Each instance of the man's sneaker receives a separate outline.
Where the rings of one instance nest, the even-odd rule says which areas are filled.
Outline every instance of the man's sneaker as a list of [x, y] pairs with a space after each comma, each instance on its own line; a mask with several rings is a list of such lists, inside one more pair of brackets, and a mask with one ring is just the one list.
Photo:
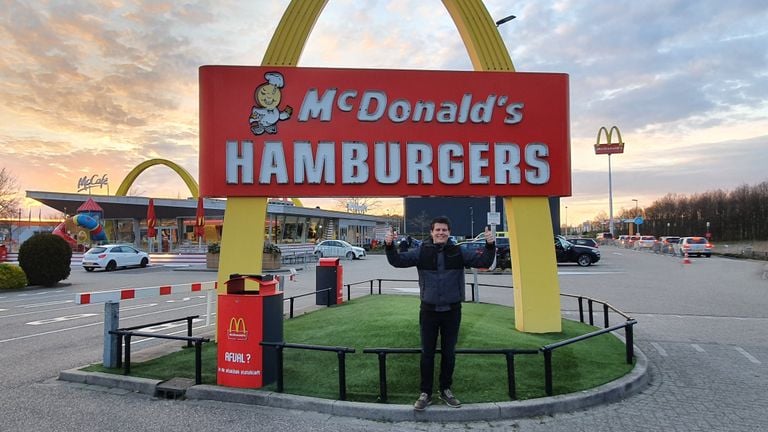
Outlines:
[[424, 411], [427, 406], [431, 405], [432, 401], [432, 397], [426, 393], [421, 393], [419, 397], [415, 403], [414, 404], [414, 410], [419, 411]]
[[450, 389], [446, 389], [441, 391], [439, 397], [443, 402], [450, 407], [457, 408], [461, 407], [461, 402], [455, 397]]

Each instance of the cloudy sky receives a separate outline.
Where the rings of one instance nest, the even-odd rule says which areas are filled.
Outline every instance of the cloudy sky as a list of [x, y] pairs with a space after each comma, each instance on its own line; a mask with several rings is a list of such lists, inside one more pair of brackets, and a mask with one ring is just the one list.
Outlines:
[[[517, 71], [568, 73], [570, 78], [573, 196], [562, 199], [571, 225], [608, 209], [608, 157], [595, 155], [593, 147], [599, 127], [617, 125], [626, 144], [625, 153], [612, 156], [614, 210], [642, 206], [668, 193], [690, 194], [768, 181], [768, 5], [764, 0], [702, 1], [672, 0], [593, 0], [525, 1], [491, 0], [484, 2], [494, 20], [513, 14], [518, 18], [499, 27]], [[0, 0], [0, 165], [15, 176], [21, 190], [76, 192], [79, 177], [108, 174], [112, 195], [130, 169], [150, 158], [171, 159], [198, 178], [198, 67], [202, 65], [259, 65], [288, 0], [73, 1]], [[472, 70], [471, 62], [452, 21], [439, 0], [329, 0], [309, 39], [299, 66], [410, 69]], [[166, 167], [156, 166], [144, 172], [131, 188], [134, 195], [181, 198], [190, 195], [183, 182]], [[381, 213], [399, 204], [385, 201]], [[40, 204], [30, 200], [23, 205], [36, 209]], [[336, 203], [332, 200], [321, 205], [330, 208]]]

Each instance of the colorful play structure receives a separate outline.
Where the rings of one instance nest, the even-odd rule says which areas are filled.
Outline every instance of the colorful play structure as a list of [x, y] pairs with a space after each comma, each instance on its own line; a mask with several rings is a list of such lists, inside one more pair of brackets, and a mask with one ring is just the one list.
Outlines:
[[[62, 222], [54, 229], [52, 233], [62, 238], [74, 249], [78, 249], [78, 245], [88, 239], [93, 242], [103, 242], [107, 240], [107, 236], [101, 221], [103, 213], [103, 209], [90, 198], [83, 205], [78, 208], [78, 213]], [[82, 238], [80, 242], [69, 234], [67, 229], [68, 221], [76, 228], [81, 228], [76, 237]]]

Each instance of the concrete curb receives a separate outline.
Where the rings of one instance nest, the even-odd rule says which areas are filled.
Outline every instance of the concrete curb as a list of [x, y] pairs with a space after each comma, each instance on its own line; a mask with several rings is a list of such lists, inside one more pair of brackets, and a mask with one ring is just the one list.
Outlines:
[[156, 386], [163, 381], [159, 380], [97, 372], [88, 372], [76, 369], [71, 369], [60, 372], [59, 376], [59, 380], [113, 388], [118, 388], [130, 391], [155, 396]]
[[[448, 422], [487, 421], [533, 417], [580, 410], [594, 406], [616, 402], [638, 393], [648, 385], [649, 378], [647, 357], [635, 346], [634, 350], [636, 362], [632, 371], [619, 379], [592, 389], [570, 394], [519, 401], [467, 404], [458, 409], [440, 405], [432, 406], [422, 412], [416, 412], [411, 405], [398, 405], [331, 400], [250, 389], [240, 389], [210, 385], [196, 385], [189, 388], [184, 396], [189, 399], [209, 400], [315, 412], [332, 415], [380, 421], [400, 422], [407, 421], [437, 421]], [[60, 380], [124, 389], [155, 396], [155, 387], [162, 381], [126, 376], [84, 371], [73, 369], [60, 372]]]

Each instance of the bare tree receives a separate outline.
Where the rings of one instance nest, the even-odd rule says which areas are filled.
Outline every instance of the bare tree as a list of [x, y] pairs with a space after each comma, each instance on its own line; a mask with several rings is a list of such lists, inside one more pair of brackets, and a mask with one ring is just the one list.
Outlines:
[[367, 214], [381, 205], [381, 201], [375, 198], [357, 197], [352, 197], [350, 198], [345, 198], [337, 199], [337, 206], [351, 213], [360, 214]]
[[0, 217], [7, 218], [17, 214], [19, 206], [19, 200], [16, 195], [18, 192], [18, 186], [15, 177], [4, 167], [0, 169]]
[[418, 215], [410, 219], [410, 223], [414, 225], [419, 227], [419, 234], [423, 237], [424, 233], [429, 232], [429, 226], [432, 220], [425, 211], [422, 210]]

